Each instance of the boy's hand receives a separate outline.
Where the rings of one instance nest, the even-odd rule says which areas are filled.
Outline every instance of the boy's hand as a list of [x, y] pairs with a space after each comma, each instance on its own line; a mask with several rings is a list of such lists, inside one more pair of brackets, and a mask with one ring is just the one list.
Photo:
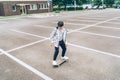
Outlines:
[[54, 45], [54, 43], [51, 43], [50, 46], [53, 47]]
[[65, 44], [66, 48], [68, 47], [68, 44]]

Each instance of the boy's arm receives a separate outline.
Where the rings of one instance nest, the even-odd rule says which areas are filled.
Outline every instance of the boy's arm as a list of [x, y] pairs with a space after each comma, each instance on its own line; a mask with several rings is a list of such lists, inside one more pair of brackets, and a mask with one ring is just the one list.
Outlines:
[[63, 29], [65, 30], [64, 34], [63, 38], [64, 37], [65, 42], [66, 46], [68, 44], [67, 41], [67, 29]]
[[54, 43], [54, 37], [56, 33], [57, 30], [55, 28], [50, 35], [50, 39], [51, 43]]

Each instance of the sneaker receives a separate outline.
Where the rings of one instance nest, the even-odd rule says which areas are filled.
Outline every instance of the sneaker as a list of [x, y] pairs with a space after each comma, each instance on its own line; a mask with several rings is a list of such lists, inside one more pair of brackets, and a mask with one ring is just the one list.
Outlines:
[[66, 56], [62, 57], [63, 60], [67, 60], [70, 59]]
[[54, 61], [52, 62], [53, 66], [56, 66], [58, 64], [56, 63], [58, 62]]

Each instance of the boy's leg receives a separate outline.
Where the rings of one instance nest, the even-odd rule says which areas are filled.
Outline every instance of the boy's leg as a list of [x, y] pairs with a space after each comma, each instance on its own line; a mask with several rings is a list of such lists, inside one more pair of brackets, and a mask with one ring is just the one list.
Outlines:
[[60, 45], [62, 49], [62, 57], [64, 57], [66, 52], [66, 46], [64, 42], [65, 41], [61, 41]]
[[53, 58], [54, 62], [56, 60], [59, 52], [59, 47], [55, 47], [55, 50]]

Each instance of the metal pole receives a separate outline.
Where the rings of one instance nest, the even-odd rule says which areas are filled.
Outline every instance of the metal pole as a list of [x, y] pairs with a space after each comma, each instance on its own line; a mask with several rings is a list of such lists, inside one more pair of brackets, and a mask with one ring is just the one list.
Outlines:
[[104, 0], [102, 0], [102, 7], [104, 3]]
[[95, 0], [92, 0], [91, 5], [92, 3], [92, 8], [94, 6], [94, 2], [93, 1]]
[[22, 14], [24, 14], [24, 6], [22, 4]]
[[50, 0], [47, 1], [48, 7], [48, 14], [50, 11]]
[[76, 11], [76, 0], [74, 0], [74, 7]]

